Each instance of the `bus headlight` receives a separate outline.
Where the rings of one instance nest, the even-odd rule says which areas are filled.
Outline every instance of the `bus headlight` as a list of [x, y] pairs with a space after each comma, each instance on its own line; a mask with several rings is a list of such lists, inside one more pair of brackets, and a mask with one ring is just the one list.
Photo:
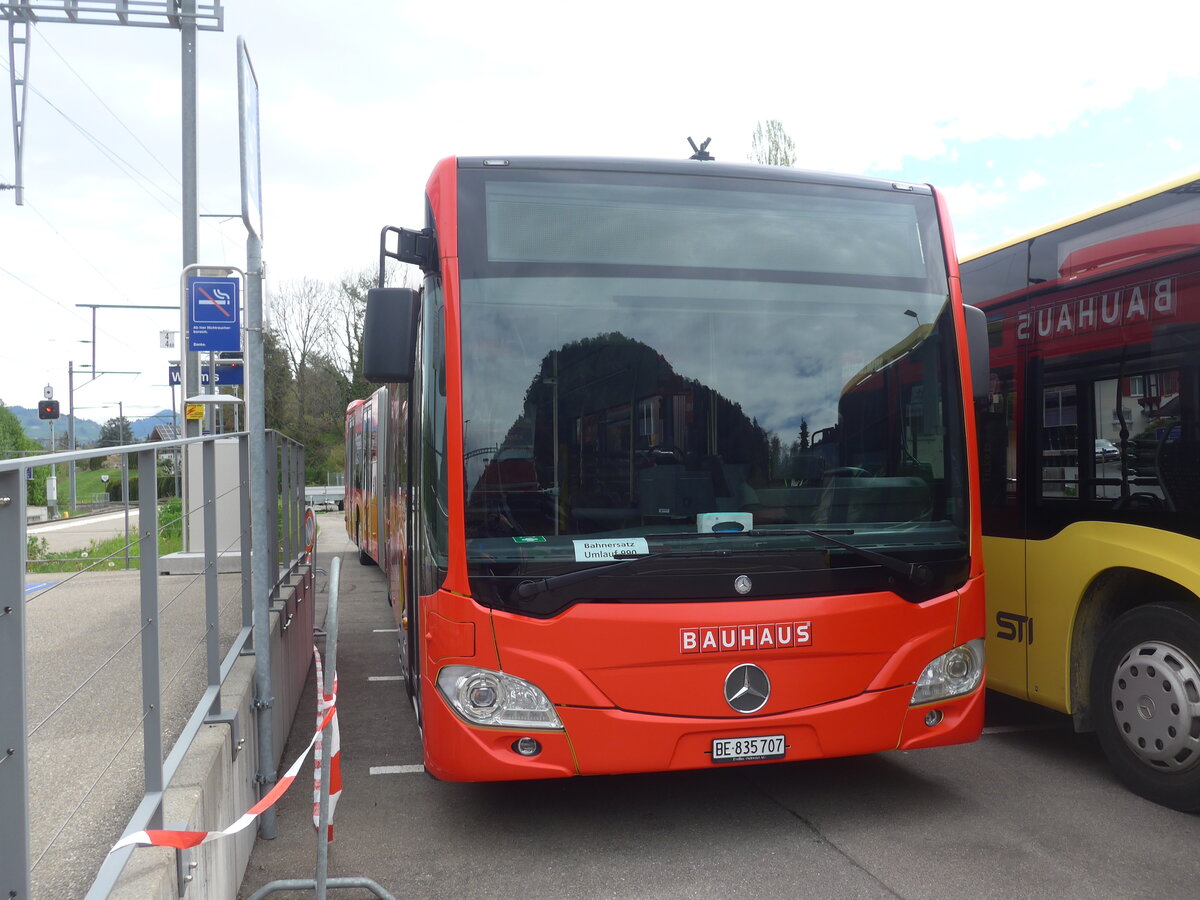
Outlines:
[[446, 666], [437, 675], [437, 685], [441, 694], [460, 717], [472, 724], [497, 727], [528, 729], [562, 729], [562, 724], [547, 696], [535, 685], [504, 673], [467, 666]]
[[914, 706], [951, 698], [970, 693], [980, 686], [984, 670], [984, 639], [975, 639], [936, 658], [926, 666], [916, 684], [910, 705]]

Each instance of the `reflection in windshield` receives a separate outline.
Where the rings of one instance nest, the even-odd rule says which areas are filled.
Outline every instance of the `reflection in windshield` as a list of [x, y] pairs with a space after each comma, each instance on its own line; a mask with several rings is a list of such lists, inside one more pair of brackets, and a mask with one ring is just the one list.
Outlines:
[[860, 532], [908, 526], [911, 547], [925, 525], [963, 522], [963, 489], [952, 454], [958, 453], [957, 393], [947, 391], [946, 296], [822, 285], [607, 278], [472, 279], [463, 282], [464, 429], [469, 555], [495, 562], [525, 558], [534, 543], [542, 556], [558, 546], [557, 559], [576, 560], [574, 538], [709, 532], [714, 524], [742, 528], [850, 527]]

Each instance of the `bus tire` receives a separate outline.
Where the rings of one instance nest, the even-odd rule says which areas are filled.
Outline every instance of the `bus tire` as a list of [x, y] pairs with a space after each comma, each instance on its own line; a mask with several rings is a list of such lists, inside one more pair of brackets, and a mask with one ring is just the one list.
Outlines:
[[1120, 780], [1135, 793], [1163, 806], [1186, 812], [1200, 810], [1200, 618], [1195, 607], [1185, 603], [1163, 602], [1136, 607], [1116, 619], [1105, 632], [1097, 648], [1091, 675], [1091, 694], [1098, 740], [1107, 758]]
[[358, 560], [361, 565], [366, 566], [371, 565], [374, 561], [362, 546], [361, 533], [356, 526], [355, 533], [355, 544], [358, 545]]

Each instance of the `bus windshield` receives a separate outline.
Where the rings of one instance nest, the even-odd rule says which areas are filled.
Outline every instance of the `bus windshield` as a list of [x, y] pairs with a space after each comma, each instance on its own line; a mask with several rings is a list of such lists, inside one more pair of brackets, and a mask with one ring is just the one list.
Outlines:
[[[780, 592], [816, 594], [851, 586], [829, 574], [843, 567], [848, 577], [869, 564], [803, 532], [820, 529], [846, 543], [910, 560], [953, 562], [928, 588], [931, 595], [966, 573], [965, 447], [946, 271], [933, 199], [928, 192], [805, 183], [704, 178], [702, 189], [686, 176], [511, 171], [463, 172], [459, 203], [480, 206], [460, 235], [466, 536], [472, 590], [484, 603], [536, 605], [546, 615], [579, 598], [616, 599], [637, 595], [670, 598], [662, 583], [680, 575], [679, 556], [688, 556], [688, 574], [751, 568], [778, 578]], [[614, 574], [531, 596], [513, 590], [522, 582], [641, 555], [659, 557]], [[707, 596], [697, 583], [680, 586], [690, 599]]]

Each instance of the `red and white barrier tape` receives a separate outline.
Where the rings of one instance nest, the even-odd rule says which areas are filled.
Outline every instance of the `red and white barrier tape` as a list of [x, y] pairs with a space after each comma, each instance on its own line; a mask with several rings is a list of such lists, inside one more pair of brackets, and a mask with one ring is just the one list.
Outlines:
[[331, 842], [333, 838], [333, 821], [335, 809], [342, 790], [340, 746], [340, 731], [334, 707], [338, 687], [336, 673], [333, 674], [332, 694], [324, 694], [323, 666], [320, 654], [316, 652], [316, 680], [318, 701], [317, 728], [314, 744], [313, 827], [320, 829], [320, 807], [321, 769], [323, 762], [323, 718], [329, 710], [334, 710], [334, 714], [330, 724], [328, 831], [326, 840]]
[[[235, 822], [224, 830], [211, 832], [152, 829], [132, 833], [119, 840], [109, 852], [128, 846], [155, 846], [185, 849], [238, 833], [246, 828], [260, 815], [276, 803], [292, 784], [309, 753], [319, 741], [326, 725], [333, 723], [331, 779], [330, 822], [334, 804], [334, 773], [339, 795], [341, 790], [340, 763], [340, 743], [337, 735], [336, 714], [336, 700], [337, 680], [334, 672], [334, 692], [326, 697], [323, 691], [320, 654], [314, 645], [317, 669], [318, 715], [316, 732], [305, 749], [269, 792]], [[319, 767], [316, 776], [317, 789], [319, 790]], [[333, 832], [330, 824], [330, 838]]]

